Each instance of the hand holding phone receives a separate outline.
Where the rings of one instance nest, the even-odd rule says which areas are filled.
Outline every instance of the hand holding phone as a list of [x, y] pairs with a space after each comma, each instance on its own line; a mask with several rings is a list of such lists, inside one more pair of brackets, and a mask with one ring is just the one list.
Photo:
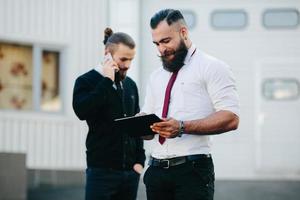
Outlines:
[[103, 64], [104, 64], [109, 61], [113, 61], [113, 59], [111, 53], [107, 53], [107, 55], [106, 53], [103, 59]]
[[117, 63], [113, 60], [112, 56], [108, 51], [107, 55], [106, 53], [103, 59], [103, 72], [104, 76], [108, 77], [109, 78], [113, 81], [117, 81], [115, 80], [118, 79], [117, 74], [119, 70]]

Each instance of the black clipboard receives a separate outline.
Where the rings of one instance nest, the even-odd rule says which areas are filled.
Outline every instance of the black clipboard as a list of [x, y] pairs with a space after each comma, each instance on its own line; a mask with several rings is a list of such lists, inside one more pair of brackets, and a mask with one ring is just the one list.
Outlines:
[[135, 137], [137, 137], [149, 135], [154, 135], [155, 133], [150, 128], [150, 126], [154, 123], [162, 121], [157, 115], [153, 114], [149, 114], [147, 115], [137, 116], [122, 118], [116, 119], [114, 120], [114, 124], [117, 130], [121, 132], [124, 131], [130, 136]]

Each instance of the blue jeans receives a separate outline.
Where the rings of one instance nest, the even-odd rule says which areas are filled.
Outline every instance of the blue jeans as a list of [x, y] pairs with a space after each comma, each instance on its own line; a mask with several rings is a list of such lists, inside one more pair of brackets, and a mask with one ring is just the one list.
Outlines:
[[139, 180], [140, 175], [133, 170], [124, 171], [122, 170], [117, 170], [106, 168], [87, 168], [86, 173], [86, 177], [85, 200], [136, 200], [137, 191]]

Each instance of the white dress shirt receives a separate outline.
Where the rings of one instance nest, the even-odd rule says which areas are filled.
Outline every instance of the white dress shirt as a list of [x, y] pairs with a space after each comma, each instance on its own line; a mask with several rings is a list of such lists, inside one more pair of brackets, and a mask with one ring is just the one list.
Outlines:
[[[202, 52], [193, 45], [189, 49], [184, 62], [184, 66], [179, 70], [177, 77], [172, 89], [169, 107], [168, 116], [180, 120], [190, 120], [201, 119], [206, 117], [217, 111], [224, 110], [230, 111], [239, 116], [239, 102], [233, 75], [228, 65], [217, 59]], [[158, 135], [157, 133], [152, 141], [151, 156], [159, 159], [198, 154], [207, 154], [211, 153], [211, 136], [203, 135], [205, 136], [187, 134], [183, 134], [182, 137], [178, 137], [166, 140], [162, 146], [158, 141]], [[166, 88], [172, 73], [168, 72], [161, 67], [151, 74], [147, 89], [144, 106], [141, 111], [149, 114], [154, 113], [161, 118]], [[192, 54], [196, 48], [196, 52], [192, 55]]]

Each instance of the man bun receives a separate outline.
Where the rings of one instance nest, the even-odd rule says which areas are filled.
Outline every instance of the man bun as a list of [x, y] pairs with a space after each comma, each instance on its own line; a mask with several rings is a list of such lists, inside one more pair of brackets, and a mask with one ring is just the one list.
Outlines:
[[107, 27], [104, 31], [104, 39], [103, 42], [105, 46], [107, 42], [109, 37], [113, 34], [113, 30], [111, 28]]

